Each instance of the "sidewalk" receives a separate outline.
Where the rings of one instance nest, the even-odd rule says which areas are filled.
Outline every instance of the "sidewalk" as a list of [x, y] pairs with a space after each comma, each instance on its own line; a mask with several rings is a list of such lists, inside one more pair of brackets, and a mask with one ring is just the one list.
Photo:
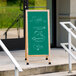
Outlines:
[[[27, 76], [40, 74], [49, 73], [55, 72], [68, 71], [68, 53], [63, 50], [65, 49], [60, 49], [54, 48], [56, 49], [51, 49], [51, 63], [53, 64], [49, 65], [47, 60], [45, 60], [45, 57], [29, 57], [29, 63], [31, 64], [27, 65], [26, 66], [25, 55], [25, 50], [10, 51], [12, 54], [16, 59], [22, 68], [23, 70], [24, 71], [20, 73], [20, 76]], [[12, 62], [11, 61], [4, 52], [0, 52], [0, 76], [11, 76], [12, 73], [12, 76], [14, 76], [14, 68], [15, 68]], [[72, 58], [73, 68], [74, 72], [76, 69], [76, 60], [75, 62]], [[76, 56], [76, 52], [74, 51], [73, 52]]]
[[[68, 64], [68, 53], [63, 50], [65, 49], [55, 49], [57, 48], [51, 50], [51, 63], [53, 64], [49, 65], [48, 66], [48, 61], [44, 59], [46, 58], [44, 57], [29, 57], [29, 61], [30, 65], [26, 65], [25, 56], [25, 50], [13, 51], [11, 51], [12, 54], [16, 59], [19, 63], [23, 69], [32, 68], [36, 67], [49, 66], [59, 65], [64, 64]], [[14, 69], [14, 65], [13, 64], [4, 52], [0, 52], [0, 71], [5, 70], [7, 70]], [[72, 58], [72, 62], [75, 63], [76, 63], [76, 60], [75, 62]], [[76, 54], [76, 52], [73, 53]]]

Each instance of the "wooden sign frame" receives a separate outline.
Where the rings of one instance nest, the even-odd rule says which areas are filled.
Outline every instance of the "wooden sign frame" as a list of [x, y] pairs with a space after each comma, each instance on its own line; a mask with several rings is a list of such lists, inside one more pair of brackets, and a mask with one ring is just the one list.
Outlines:
[[[26, 36], [25, 41], [25, 60], [27, 61], [27, 65], [29, 65], [29, 59], [27, 59], [31, 56], [35, 57], [36, 56], [45, 56], [46, 57], [46, 61], [47, 59], [50, 65], [51, 64], [50, 57], [50, 15], [49, 10], [27, 10], [26, 11], [25, 15], [26, 13], [25, 17], [26, 19], [25, 23], [26, 21], [25, 25], [26, 23], [25, 31], [26, 29], [25, 33], [26, 31], [25, 36], [26, 34], [25, 38]], [[28, 55], [28, 27], [27, 14], [29, 11], [31, 12], [35, 11], [38, 12], [42, 12], [40, 11], [46, 12], [44, 11], [48, 12], [48, 40], [49, 50], [49, 54], [47, 55]]]

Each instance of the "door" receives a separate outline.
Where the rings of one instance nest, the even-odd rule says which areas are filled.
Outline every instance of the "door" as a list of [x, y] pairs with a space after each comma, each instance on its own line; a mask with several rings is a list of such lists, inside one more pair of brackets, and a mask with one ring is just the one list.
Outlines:
[[47, 0], [47, 9], [51, 10], [50, 11], [50, 37], [51, 35], [50, 39], [51, 43], [50, 41], [52, 47], [56, 47], [56, 0]]

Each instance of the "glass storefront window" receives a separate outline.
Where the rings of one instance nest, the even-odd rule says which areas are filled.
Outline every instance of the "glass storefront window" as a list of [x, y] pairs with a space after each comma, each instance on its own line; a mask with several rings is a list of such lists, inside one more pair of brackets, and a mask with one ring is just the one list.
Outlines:
[[0, 0], [0, 37], [1, 39], [5, 39], [6, 37], [6, 39], [19, 38], [23, 38], [24, 37], [23, 32], [23, 11], [20, 10], [20, 5], [19, 7], [20, 1], [21, 0], [17, 1], [19, 0], [10, 0], [12, 1], [8, 0]]

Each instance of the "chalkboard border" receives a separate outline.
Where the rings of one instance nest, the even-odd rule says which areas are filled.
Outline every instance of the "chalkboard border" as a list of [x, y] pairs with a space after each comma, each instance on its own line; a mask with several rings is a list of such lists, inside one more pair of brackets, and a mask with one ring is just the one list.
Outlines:
[[[25, 60], [27, 60], [27, 65], [29, 62], [28, 58], [32, 56], [32, 57], [36, 57], [45, 56], [46, 58], [47, 60], [48, 58], [48, 62], [51, 63], [50, 60], [50, 11], [48, 10], [26, 10], [26, 14], [25, 12], [26, 16], [25, 14], [26, 22], [25, 20], [26, 24], [25, 22], [26, 26], [25, 28], [26, 30], [25, 37], [26, 35], [25, 40]], [[49, 50], [49, 54], [47, 55], [29, 55], [28, 52], [28, 17], [27, 19], [28, 12], [46, 12], [44, 11], [48, 12], [48, 42], [49, 48], [48, 46]]]

